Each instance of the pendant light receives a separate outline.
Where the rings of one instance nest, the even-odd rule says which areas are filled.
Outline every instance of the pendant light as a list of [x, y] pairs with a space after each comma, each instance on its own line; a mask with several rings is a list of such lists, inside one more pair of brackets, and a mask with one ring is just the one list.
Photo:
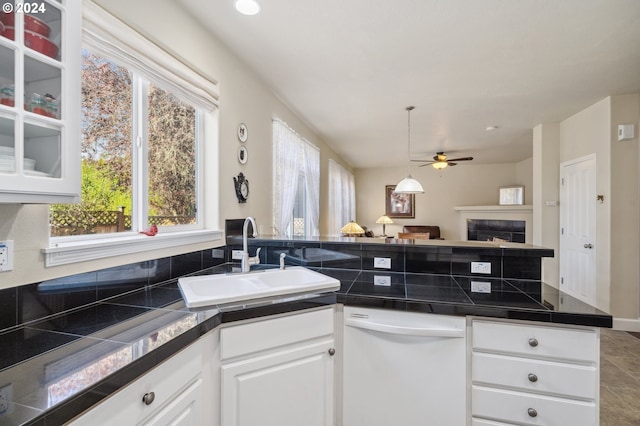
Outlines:
[[410, 115], [411, 111], [416, 107], [413, 106], [407, 106], [406, 109], [408, 113], [408, 176], [399, 182], [393, 191], [397, 193], [410, 194], [424, 193], [424, 190], [421, 184], [411, 176], [410, 171], [410, 136], [411, 132], [410, 125]]

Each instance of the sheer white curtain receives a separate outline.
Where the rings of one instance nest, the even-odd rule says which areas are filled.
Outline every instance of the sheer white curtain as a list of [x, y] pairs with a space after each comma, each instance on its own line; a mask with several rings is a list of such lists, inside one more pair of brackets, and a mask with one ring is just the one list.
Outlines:
[[309, 142], [305, 142], [303, 146], [304, 166], [304, 171], [306, 186], [306, 210], [310, 233], [314, 237], [319, 235], [319, 199], [320, 177], [320, 152], [318, 148]]
[[302, 144], [300, 143], [298, 135], [293, 132], [282, 122], [274, 120], [273, 125], [273, 217], [274, 225], [278, 232], [290, 236], [290, 228], [297, 189], [299, 173], [301, 166], [301, 157]]
[[355, 202], [355, 180], [353, 175], [349, 171], [333, 160], [329, 160], [329, 231], [330, 235], [340, 235], [340, 230], [349, 220], [355, 220], [356, 213]]

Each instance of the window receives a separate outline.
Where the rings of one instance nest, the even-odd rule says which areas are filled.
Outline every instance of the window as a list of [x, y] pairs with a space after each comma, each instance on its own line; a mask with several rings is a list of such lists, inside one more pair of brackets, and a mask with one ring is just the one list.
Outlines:
[[[84, 2], [83, 7], [82, 99], [82, 199], [79, 205], [52, 205], [50, 245], [45, 250], [45, 265], [52, 266], [181, 245], [208, 242], [222, 237], [222, 231], [204, 228], [204, 222], [218, 224], [217, 191], [207, 191], [208, 199], [204, 200], [204, 184], [217, 187], [218, 178], [214, 168], [217, 163], [218, 82], [196, 71], [131, 28], [93, 2]], [[160, 230], [153, 240], [138, 233], [155, 224]], [[205, 132], [207, 139], [206, 151], [204, 147]]]
[[52, 205], [51, 210], [51, 235], [55, 237], [119, 232], [140, 231], [154, 225], [164, 228], [198, 224], [197, 207], [196, 155], [199, 142], [199, 110], [142, 77], [134, 70], [130, 70], [87, 50], [82, 51], [82, 182], [81, 203], [73, 205]]
[[284, 123], [278, 120], [273, 120], [273, 154], [274, 166], [273, 195], [274, 227], [278, 232], [288, 236], [317, 236], [319, 232], [319, 162], [320, 158], [318, 148], [300, 136]]
[[330, 235], [340, 236], [340, 230], [348, 221], [356, 219], [355, 196], [355, 183], [354, 176], [338, 163], [333, 160], [329, 160], [329, 219]]

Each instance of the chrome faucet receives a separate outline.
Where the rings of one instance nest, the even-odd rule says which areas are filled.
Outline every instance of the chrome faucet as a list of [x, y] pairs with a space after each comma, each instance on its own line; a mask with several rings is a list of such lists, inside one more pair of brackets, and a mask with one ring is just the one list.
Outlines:
[[249, 221], [252, 225], [253, 229], [253, 237], [257, 237], [257, 228], [256, 223], [253, 217], [247, 217], [244, 222], [243, 229], [243, 248], [241, 264], [241, 272], [249, 272], [251, 265], [256, 265], [260, 263], [259, 255], [261, 248], [257, 249], [255, 257], [250, 257], [248, 251], [248, 227]]

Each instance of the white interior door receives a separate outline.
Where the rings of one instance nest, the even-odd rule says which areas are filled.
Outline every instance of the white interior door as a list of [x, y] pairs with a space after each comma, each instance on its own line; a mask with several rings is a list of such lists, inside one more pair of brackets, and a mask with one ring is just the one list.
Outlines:
[[596, 255], [597, 251], [596, 234], [596, 154], [561, 163], [560, 168], [560, 260], [560, 289], [568, 294], [595, 306], [596, 302]]

